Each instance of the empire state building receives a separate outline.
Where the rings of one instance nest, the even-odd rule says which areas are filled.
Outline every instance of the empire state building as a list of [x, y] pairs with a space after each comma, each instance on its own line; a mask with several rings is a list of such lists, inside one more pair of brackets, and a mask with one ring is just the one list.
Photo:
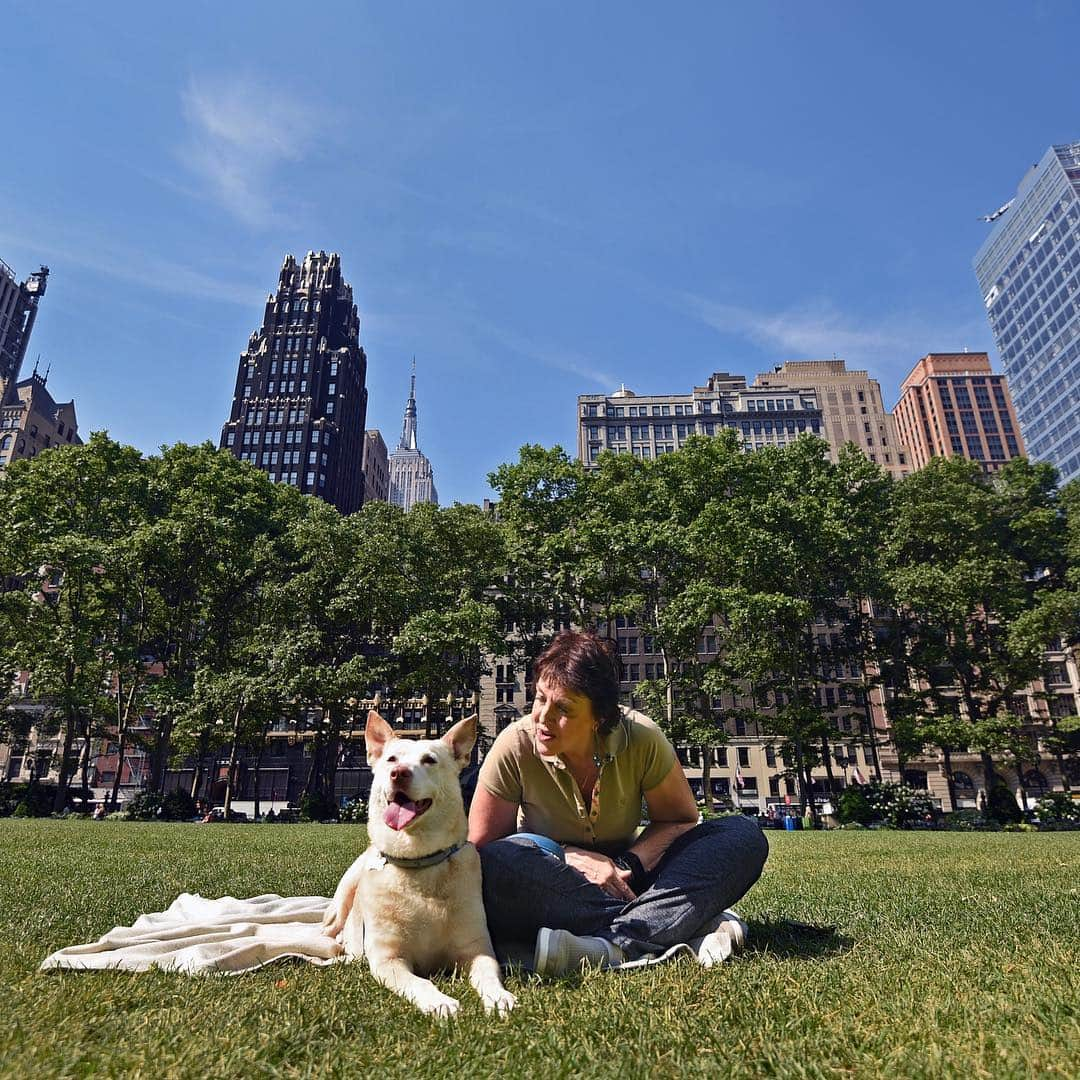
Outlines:
[[401, 437], [397, 449], [388, 456], [389, 478], [389, 502], [407, 511], [419, 503], [430, 503], [438, 505], [438, 496], [434, 483], [431, 463], [419, 449], [417, 429], [417, 408], [415, 394], [415, 361], [411, 382], [410, 393], [405, 410]]

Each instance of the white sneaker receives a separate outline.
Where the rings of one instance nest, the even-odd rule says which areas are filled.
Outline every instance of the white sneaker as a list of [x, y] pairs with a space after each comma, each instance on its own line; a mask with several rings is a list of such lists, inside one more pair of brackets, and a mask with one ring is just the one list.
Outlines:
[[603, 938], [590, 936], [577, 936], [564, 929], [540, 928], [537, 937], [534, 958], [534, 970], [543, 976], [557, 977], [580, 971], [590, 967], [603, 968], [614, 967], [624, 962], [625, 956], [619, 947]]
[[744, 948], [748, 937], [748, 926], [734, 911], [726, 910], [711, 925], [706, 927], [706, 933], [691, 940], [688, 944], [703, 967], [711, 967], [726, 960], [734, 953]]

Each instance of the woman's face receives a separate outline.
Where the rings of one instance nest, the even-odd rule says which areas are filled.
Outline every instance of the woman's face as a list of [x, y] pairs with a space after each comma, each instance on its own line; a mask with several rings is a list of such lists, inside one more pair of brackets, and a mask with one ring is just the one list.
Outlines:
[[532, 712], [535, 744], [540, 755], [549, 757], [561, 754], [581, 755], [593, 753], [597, 720], [589, 697], [550, 683], [542, 676], [537, 683]]

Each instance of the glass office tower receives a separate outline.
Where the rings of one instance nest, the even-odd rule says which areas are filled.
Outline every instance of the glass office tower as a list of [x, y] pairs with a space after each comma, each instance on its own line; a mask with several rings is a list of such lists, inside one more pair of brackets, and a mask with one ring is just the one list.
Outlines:
[[1030, 458], [1052, 462], [1060, 470], [1062, 483], [1080, 475], [1080, 142], [1052, 146], [1038, 165], [1032, 167], [1022, 179], [1014, 199], [996, 215], [993, 230], [975, 257], [974, 265]]

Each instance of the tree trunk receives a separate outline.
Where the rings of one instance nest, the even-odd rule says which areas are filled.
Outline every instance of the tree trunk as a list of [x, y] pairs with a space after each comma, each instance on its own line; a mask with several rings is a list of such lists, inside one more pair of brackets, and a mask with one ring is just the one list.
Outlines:
[[822, 751], [823, 761], [827, 776], [830, 799], [832, 799], [836, 791], [834, 775], [832, 768], [832, 760], [830, 750], [830, 744], [827, 736], [822, 735]]
[[194, 757], [195, 761], [190, 792], [192, 798], [197, 800], [199, 796], [199, 791], [205, 772], [205, 760], [208, 750], [209, 732], [205, 727], [200, 734], [199, 740]]
[[90, 754], [92, 743], [92, 723], [88, 716], [83, 736], [83, 744], [80, 756], [80, 764], [79, 768], [80, 774], [81, 786], [84, 791], [89, 788], [89, 766]]
[[993, 760], [989, 752], [984, 750], [980, 752], [980, 757], [983, 770], [987, 804], [989, 809], [990, 796], [994, 786], [994, 767]]
[[230, 749], [230, 754], [226, 778], [226, 790], [224, 804], [224, 819], [228, 822], [233, 798], [238, 759], [238, 750], [240, 727], [240, 722], [244, 708], [244, 702], [240, 701], [235, 711]]
[[62, 813], [66, 803], [69, 781], [69, 764], [75, 737], [75, 722], [69, 710], [65, 723], [65, 729], [56, 794], [54, 800], [53, 813]]
[[168, 765], [169, 753], [173, 723], [171, 718], [162, 716], [159, 720], [158, 731], [158, 738], [153, 752], [150, 782], [148, 790], [158, 792], [163, 790], [165, 774]]
[[702, 746], [702, 786], [704, 799], [705, 817], [709, 816], [713, 811], [713, 805], [711, 787], [711, 768], [712, 746]]
[[810, 795], [806, 777], [805, 761], [801, 739], [795, 738], [794, 743], [796, 754], [796, 776], [798, 781], [800, 802], [804, 812], [810, 799]]
[[1062, 784], [1063, 790], [1067, 793], [1071, 792], [1071, 786], [1064, 760], [1064, 755], [1060, 748], [1060, 741], [1058, 736], [1056, 718], [1051, 715], [1048, 719], [1049, 726], [1054, 739], [1055, 746], [1058, 747], [1054, 751], [1054, 757], [1057, 764]]
[[1017, 757], [1014, 767], [1017, 774], [1019, 793], [1021, 797], [1021, 809], [1022, 813], [1026, 814], [1028, 810], [1028, 798], [1027, 791], [1024, 779], [1024, 762]]
[[118, 734], [117, 766], [108, 802], [111, 810], [116, 811], [118, 807], [118, 795], [121, 782], [124, 759], [124, 754], [126, 747], [126, 727], [122, 727]]
[[[329, 718], [332, 722], [328, 725], [326, 754], [324, 770], [324, 795], [336, 803], [335, 793], [337, 766], [341, 750], [340, 741], [339, 718], [328, 709], [324, 709], [324, 718]], [[431, 731], [430, 714], [430, 703], [426, 722], [427, 730]]]
[[260, 813], [260, 790], [261, 762], [269, 731], [269, 721], [263, 727], [254, 762], [254, 797], [253, 820], [258, 820]]
[[942, 752], [944, 769], [947, 788], [947, 792], [951, 811], [955, 812], [957, 808], [955, 786], [951, 761], [951, 752], [949, 746], [942, 746]]
[[121, 781], [128, 726], [138, 684], [138, 680], [134, 679], [125, 705], [123, 701], [122, 690], [122, 683], [118, 676], [117, 693], [117, 733], [118, 761], [109, 801], [112, 811], [117, 810], [119, 788]]

